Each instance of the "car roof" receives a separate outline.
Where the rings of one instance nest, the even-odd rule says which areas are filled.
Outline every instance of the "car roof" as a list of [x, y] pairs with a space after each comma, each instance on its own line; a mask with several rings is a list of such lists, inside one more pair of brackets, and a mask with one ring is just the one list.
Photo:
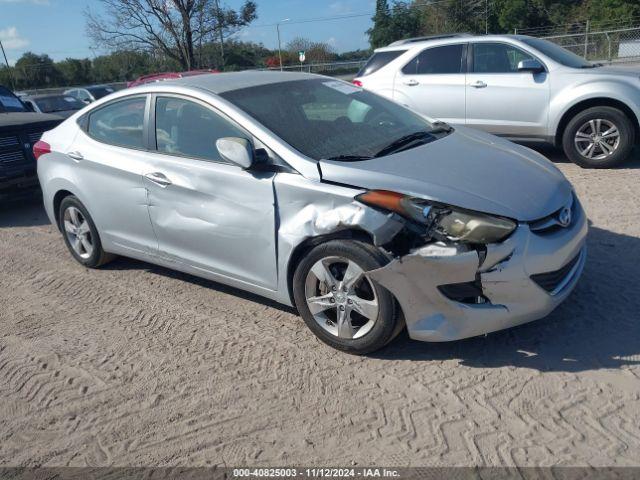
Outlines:
[[[199, 88], [217, 94], [240, 89], [290, 81], [315, 79], [320, 78], [327, 78], [319, 75], [297, 72], [265, 71], [244, 71], [242, 72], [215, 73], [183, 77], [184, 78], [173, 80], [168, 80], [161, 83], [163, 87], [170, 85]], [[152, 88], [157, 85], [151, 84], [133, 88]]]
[[113, 88], [109, 85], [107, 84], [98, 84], [100, 85], [95, 85], [70, 87], [66, 89], [66, 91], [75, 90], [86, 90], [94, 88]]
[[503, 40], [521, 40], [529, 37], [522, 35], [499, 34], [493, 35], [482, 35], [460, 34], [450, 34], [448, 35], [437, 35], [429, 37], [422, 37], [412, 38], [396, 41], [385, 47], [382, 47], [375, 50], [377, 52], [404, 50], [416, 48], [421, 48], [427, 45], [444, 45], [452, 43], [458, 43], [461, 41], [480, 41]]
[[23, 97], [23, 99], [34, 100], [46, 98], [57, 97], [65, 97], [69, 96], [62, 93], [51, 93], [49, 94], [39, 94], [27, 95]]

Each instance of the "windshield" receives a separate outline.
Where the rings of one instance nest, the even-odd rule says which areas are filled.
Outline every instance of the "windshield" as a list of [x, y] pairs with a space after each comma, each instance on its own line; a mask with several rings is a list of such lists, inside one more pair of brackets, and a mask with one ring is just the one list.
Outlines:
[[26, 112], [28, 111], [20, 100], [14, 94], [4, 87], [0, 87], [0, 112]]
[[86, 89], [93, 95], [93, 97], [97, 100], [106, 96], [114, 92], [114, 89], [109, 87], [90, 87]]
[[83, 103], [73, 97], [67, 96], [52, 96], [48, 97], [36, 98], [31, 101], [34, 101], [42, 112], [47, 113], [74, 110], [79, 110], [85, 106]]
[[593, 68], [595, 65], [589, 62], [583, 58], [556, 44], [546, 40], [528, 37], [520, 39], [522, 42], [534, 48], [553, 60], [565, 66], [573, 68]]
[[392, 153], [387, 147], [399, 140], [407, 138], [412, 140], [421, 134], [433, 133], [431, 140], [436, 139], [436, 131], [442, 134], [442, 129], [435, 129], [426, 119], [391, 101], [342, 81], [327, 79], [311, 79], [270, 84], [225, 92], [221, 95], [261, 123], [298, 151], [313, 159], [355, 160], [373, 157], [382, 153]]

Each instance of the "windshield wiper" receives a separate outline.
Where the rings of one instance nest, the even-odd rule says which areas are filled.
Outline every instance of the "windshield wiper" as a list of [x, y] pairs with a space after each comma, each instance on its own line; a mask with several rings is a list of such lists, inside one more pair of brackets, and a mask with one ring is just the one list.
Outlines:
[[338, 155], [336, 156], [330, 157], [325, 159], [326, 160], [343, 161], [359, 161], [372, 159], [374, 157], [363, 155]]
[[417, 146], [421, 144], [427, 143], [427, 139], [432, 139], [434, 138], [430, 131], [419, 131], [404, 136], [394, 141], [375, 154], [375, 157], [381, 157]]

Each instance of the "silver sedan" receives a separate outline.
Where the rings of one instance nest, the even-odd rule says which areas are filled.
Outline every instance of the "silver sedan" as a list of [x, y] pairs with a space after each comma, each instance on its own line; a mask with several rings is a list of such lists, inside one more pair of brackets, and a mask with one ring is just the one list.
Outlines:
[[369, 353], [386, 345], [406, 326], [410, 338], [427, 341], [449, 341], [491, 332], [545, 316], [567, 298], [579, 279], [585, 262], [586, 216], [571, 186], [557, 168], [536, 152], [484, 133], [433, 121], [382, 97], [335, 79], [298, 73], [246, 72], [193, 77], [125, 90], [101, 99], [46, 134], [34, 147], [47, 214], [59, 228], [74, 259], [88, 267], [99, 267], [118, 255], [140, 259], [246, 290], [297, 308], [310, 330], [328, 345], [353, 353]]

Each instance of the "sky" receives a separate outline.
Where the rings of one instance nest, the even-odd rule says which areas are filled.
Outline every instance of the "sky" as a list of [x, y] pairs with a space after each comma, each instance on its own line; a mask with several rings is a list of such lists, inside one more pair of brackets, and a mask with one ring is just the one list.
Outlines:
[[[263, 43], [268, 48], [277, 48], [277, 32], [274, 24], [283, 21], [280, 26], [282, 46], [299, 35], [314, 41], [328, 42], [338, 53], [368, 47], [368, 39], [365, 32], [371, 26], [371, 17], [375, 8], [375, 0], [255, 0], [258, 6], [258, 18], [248, 27], [242, 30], [237, 36], [239, 40]], [[11, 65], [26, 51], [48, 55], [57, 61], [68, 57], [77, 58], [92, 57], [105, 51], [93, 49], [85, 32], [85, 19], [82, 13], [88, 9], [98, 13], [102, 11], [100, 0], [0, 0], [0, 37]], [[238, 8], [244, 0], [221, 0], [227, 7]], [[341, 16], [347, 18], [327, 19]]]

